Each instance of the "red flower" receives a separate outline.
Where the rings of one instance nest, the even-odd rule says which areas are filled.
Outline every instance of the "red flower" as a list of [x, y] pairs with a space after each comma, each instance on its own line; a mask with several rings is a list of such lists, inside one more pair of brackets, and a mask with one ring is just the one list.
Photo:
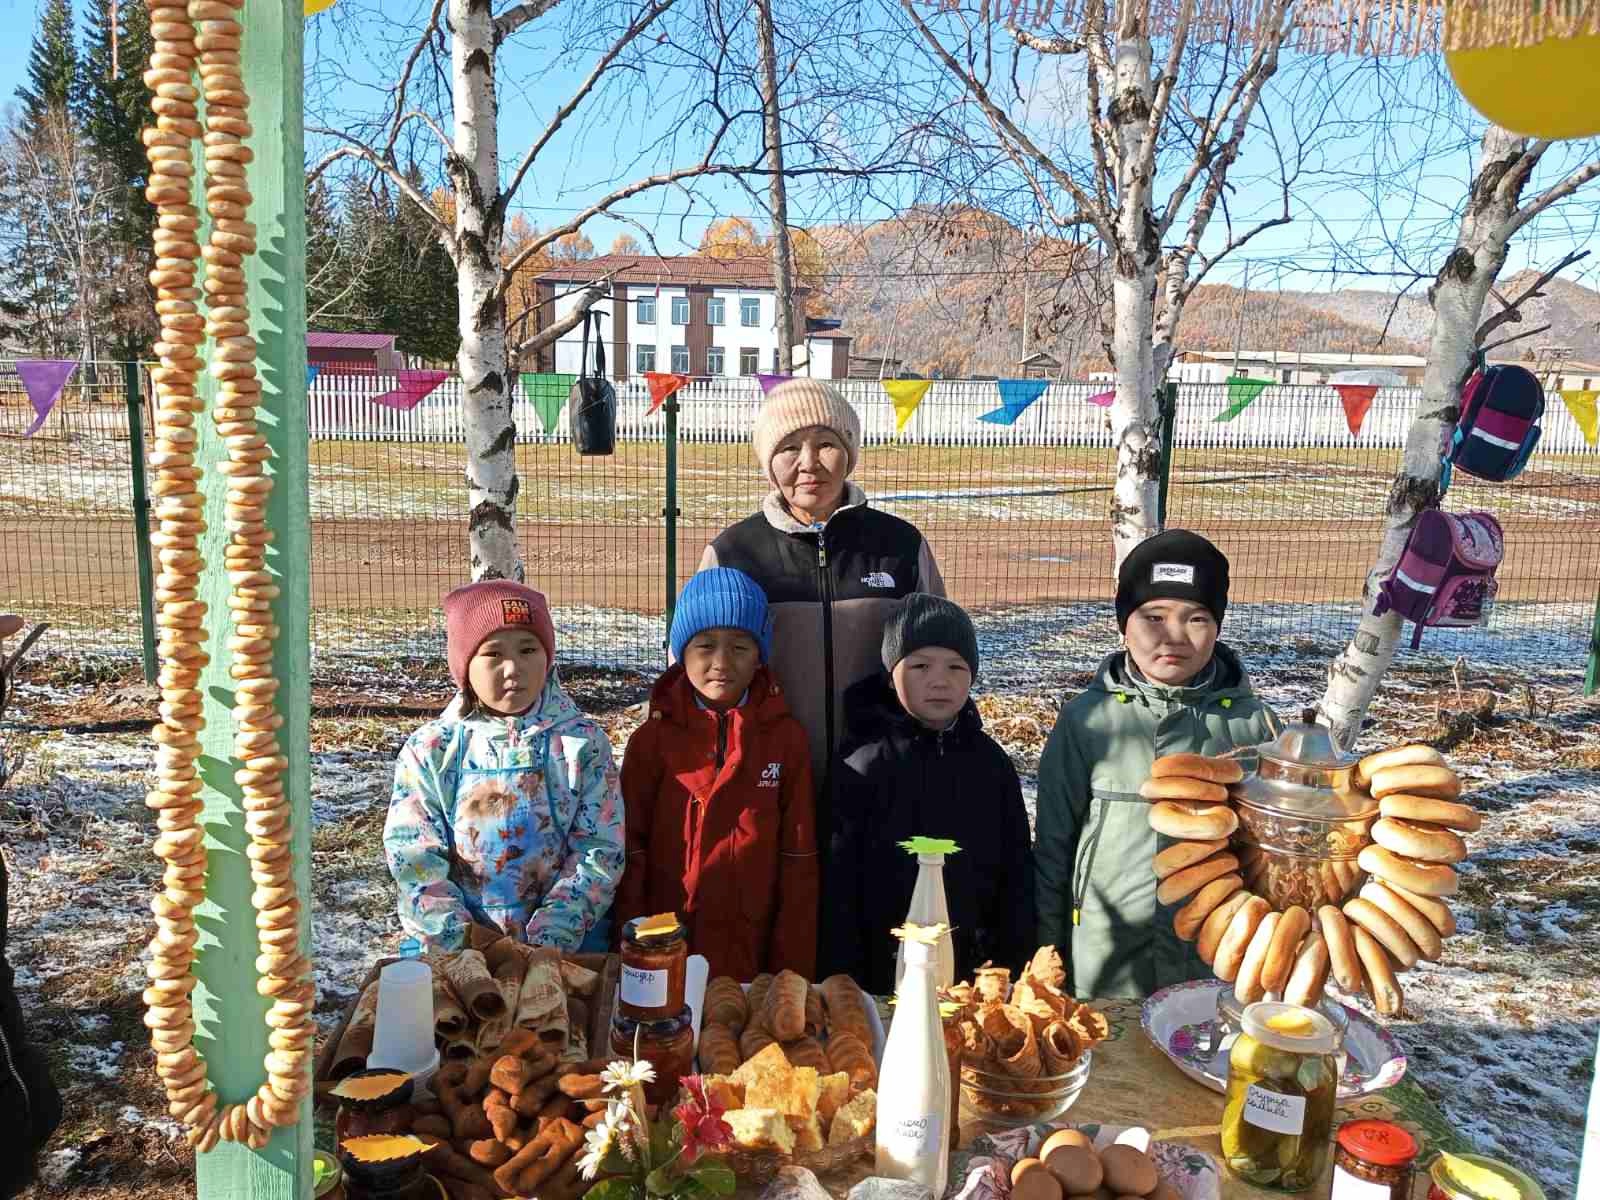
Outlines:
[[691, 1100], [676, 1107], [673, 1113], [683, 1128], [683, 1155], [686, 1163], [691, 1163], [703, 1153], [724, 1149], [731, 1144], [732, 1128], [722, 1119], [725, 1108], [707, 1095], [703, 1078], [699, 1075], [683, 1076], [681, 1081]]

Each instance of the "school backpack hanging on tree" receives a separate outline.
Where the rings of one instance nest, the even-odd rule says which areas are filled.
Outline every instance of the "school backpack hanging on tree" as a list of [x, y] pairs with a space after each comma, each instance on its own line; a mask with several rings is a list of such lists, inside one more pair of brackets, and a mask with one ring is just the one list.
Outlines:
[[1459, 418], [1443, 463], [1440, 489], [1448, 487], [1453, 467], [1476, 477], [1495, 482], [1510, 480], [1522, 471], [1542, 434], [1538, 422], [1545, 410], [1544, 392], [1537, 378], [1522, 366], [1510, 365], [1480, 366], [1462, 389]]
[[[607, 314], [585, 311], [580, 373], [569, 394], [568, 405], [572, 441], [578, 453], [587, 456], [612, 455], [615, 446], [616, 396], [613, 385], [604, 377], [606, 366], [603, 340], [597, 321]], [[591, 324], [595, 324], [596, 368], [594, 376], [588, 373], [589, 358], [588, 349]]]
[[1418, 648], [1424, 627], [1470, 627], [1485, 623], [1498, 588], [1495, 573], [1504, 556], [1502, 527], [1490, 513], [1478, 511], [1454, 515], [1430, 508], [1419, 515], [1397, 566], [1382, 585], [1373, 611], [1380, 617], [1391, 609], [1416, 625], [1410, 647]]

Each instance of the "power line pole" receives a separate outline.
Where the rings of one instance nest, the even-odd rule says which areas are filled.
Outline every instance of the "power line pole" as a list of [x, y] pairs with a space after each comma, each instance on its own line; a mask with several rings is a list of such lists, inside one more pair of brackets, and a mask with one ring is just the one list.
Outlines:
[[788, 230], [775, 40], [770, 0], [756, 0], [757, 34], [762, 73], [762, 96], [770, 178], [769, 203], [774, 227], [771, 246], [778, 340], [778, 374], [792, 372], [795, 328], [791, 250]]

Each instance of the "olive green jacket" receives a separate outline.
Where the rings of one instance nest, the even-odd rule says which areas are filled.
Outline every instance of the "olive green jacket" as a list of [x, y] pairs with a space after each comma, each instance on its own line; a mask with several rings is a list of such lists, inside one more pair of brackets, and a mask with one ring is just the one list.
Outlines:
[[1175, 907], [1158, 907], [1151, 859], [1172, 840], [1159, 836], [1148, 826], [1148, 803], [1138, 793], [1156, 757], [1185, 751], [1211, 755], [1270, 740], [1278, 720], [1252, 690], [1234, 651], [1218, 642], [1214, 657], [1216, 669], [1203, 685], [1177, 688], [1149, 683], [1130, 674], [1124, 651], [1107, 656], [1087, 690], [1064, 704], [1041, 758], [1036, 827], [1036, 894], [1041, 944], [1054, 944], [1071, 965], [1071, 981], [1078, 997], [1142, 997], [1171, 984], [1210, 975], [1193, 946], [1177, 939], [1171, 923]]

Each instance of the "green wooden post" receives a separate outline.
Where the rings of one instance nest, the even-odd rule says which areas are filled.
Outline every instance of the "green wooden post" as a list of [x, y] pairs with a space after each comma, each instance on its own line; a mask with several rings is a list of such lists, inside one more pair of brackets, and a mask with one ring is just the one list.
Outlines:
[[[266, 563], [281, 590], [275, 602], [277, 707], [285, 722], [277, 734], [289, 765], [284, 780], [292, 805], [294, 877], [303, 905], [302, 947], [308, 946], [310, 917], [309, 690], [309, 532], [304, 283], [303, 0], [254, 0], [241, 11], [243, 77], [251, 105], [249, 185], [254, 199], [248, 214], [258, 229], [258, 253], [246, 262], [246, 287], [264, 397], [257, 421], [274, 454], [268, 465], [274, 481], [265, 521], [275, 536]], [[246, 1101], [263, 1080], [268, 1001], [255, 991], [257, 943], [240, 791], [234, 782], [228, 604], [230, 588], [223, 557], [225, 476], [210, 468], [204, 478], [207, 523], [201, 596], [208, 604], [209, 663], [202, 680], [205, 724], [199, 768], [206, 787], [204, 816], [210, 860], [206, 903], [195, 912], [201, 935], [194, 1000], [197, 1047], [208, 1060], [210, 1077], [224, 1103]], [[278, 1131], [262, 1153], [226, 1141], [197, 1159], [198, 1200], [307, 1200], [312, 1194], [312, 1105], [306, 1099], [299, 1124]], [[215, 465], [227, 454], [211, 420], [197, 421], [200, 462]], [[207, 376], [207, 400], [215, 402], [215, 386]]]
[[1591, 635], [1585, 680], [1585, 696], [1593, 696], [1600, 687], [1600, 591], [1597, 591], [1596, 605], [1591, 627]]
[[1162, 385], [1158, 400], [1161, 448], [1160, 453], [1158, 501], [1158, 524], [1165, 529], [1168, 504], [1171, 468], [1175, 449], [1173, 445], [1177, 402], [1177, 383], [1169, 382]]
[[124, 382], [128, 419], [133, 510], [133, 526], [142, 640], [142, 657], [145, 682], [150, 685], [156, 684], [158, 668], [154, 612], [152, 555], [150, 541], [150, 509], [146, 481], [142, 403], [138, 361], [124, 362]]
[[678, 404], [675, 391], [666, 397], [663, 406], [664, 418], [666, 497], [663, 513], [665, 524], [665, 612], [664, 645], [668, 643], [676, 602], [677, 538], [677, 519], [680, 514], [677, 503], [677, 429]]

